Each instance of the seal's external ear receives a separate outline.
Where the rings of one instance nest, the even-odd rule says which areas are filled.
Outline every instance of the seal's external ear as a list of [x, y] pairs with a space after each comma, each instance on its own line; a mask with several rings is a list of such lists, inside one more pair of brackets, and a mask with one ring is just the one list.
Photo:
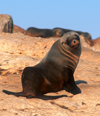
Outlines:
[[70, 43], [69, 37], [68, 37], [65, 42], [65, 44], [69, 45]]
[[77, 34], [74, 35], [78, 38], [76, 39], [80, 41], [80, 36]]
[[67, 33], [65, 34], [61, 37], [60, 42], [62, 44], [66, 42], [67, 38], [66, 34], [67, 36]]

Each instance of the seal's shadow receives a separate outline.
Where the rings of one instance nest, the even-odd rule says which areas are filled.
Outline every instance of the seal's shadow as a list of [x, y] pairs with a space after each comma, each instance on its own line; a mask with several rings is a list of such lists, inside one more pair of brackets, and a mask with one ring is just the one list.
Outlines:
[[[34, 97], [35, 99], [36, 98], [44, 100], [51, 100], [58, 99], [64, 97], [69, 97], [66, 95], [54, 95], [56, 96], [48, 95], [42, 95], [38, 97]], [[17, 97], [21, 97], [19, 96], [24, 97], [26, 96], [23, 96], [21, 93], [23, 92], [13, 92], [6, 90], [2, 90], [3, 93], [4, 91], [4, 93], [9, 95], [13, 95]], [[87, 84], [87, 82], [83, 80], [79, 80], [74, 83], [79, 84], [83, 83]], [[78, 88], [75, 94], [81, 93], [81, 92], [80, 88]], [[30, 99], [33, 98], [33, 97], [26, 97], [26, 98]], [[70, 91], [70, 92], [74, 94], [74, 93]], [[67, 92], [69, 92], [68, 90]], [[63, 90], [64, 90], [64, 89], [63, 88]]]
[[87, 84], [87, 82], [83, 80], [79, 80], [74, 82], [77, 84], [81, 84], [82, 83]]
[[26, 97], [27, 99], [36, 98], [44, 100], [52, 100], [64, 97], [69, 97], [66, 95], [54, 95], [56, 96], [48, 95], [43, 94], [45, 95], [41, 95], [37, 97], [32, 97], [28, 96], [28, 97], [22, 95], [22, 92], [13, 92], [6, 90], [2, 90], [3, 93], [4, 91], [4, 93], [9, 95], [13, 95], [17, 97]]
[[47, 100], [53, 100], [58, 99], [64, 97], [69, 97], [66, 95], [59, 95], [55, 96], [47, 95], [43, 95], [39, 97], [37, 97], [38, 99]]

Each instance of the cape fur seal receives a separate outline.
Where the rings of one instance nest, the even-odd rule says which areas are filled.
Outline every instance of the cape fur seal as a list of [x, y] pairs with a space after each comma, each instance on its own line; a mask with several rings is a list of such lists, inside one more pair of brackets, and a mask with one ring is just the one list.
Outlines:
[[52, 37], [61, 37], [63, 35], [63, 31], [60, 29], [53, 29], [55, 30], [49, 29], [41, 29], [33, 27], [29, 27], [26, 31], [26, 35], [28, 35], [34, 37], [41, 37], [45, 38]]
[[[62, 89], [66, 89], [65, 90], [70, 92], [74, 94], [80, 93], [80, 91], [76, 84], [75, 85], [74, 77], [73, 75], [75, 70], [78, 63], [81, 52], [81, 45], [80, 38], [78, 34], [74, 32], [69, 32], [65, 34], [64, 34], [62, 38], [58, 40], [54, 43], [49, 51], [43, 59], [36, 65], [32, 67], [26, 67], [23, 72], [22, 77], [22, 86], [23, 88], [22, 95], [28, 97], [36, 97], [42, 94], [44, 94], [50, 92], [56, 92]], [[8, 93], [6, 92], [8, 91], [4, 90], [5, 93]]]
[[52, 30], [50, 29], [41, 29], [33, 27], [29, 27], [26, 31], [26, 35], [28, 35], [34, 37], [41, 37], [45, 38], [48, 37], [52, 37], [53, 35]]
[[78, 31], [67, 29], [56, 27], [58, 28], [53, 28], [55, 29], [59, 29], [63, 31], [62, 33], [64, 34], [65, 33], [73, 31], [74, 32], [78, 33], [79, 35], [83, 35], [85, 39], [86, 41], [86, 39], [91, 40], [92, 38], [90, 34], [86, 32]]

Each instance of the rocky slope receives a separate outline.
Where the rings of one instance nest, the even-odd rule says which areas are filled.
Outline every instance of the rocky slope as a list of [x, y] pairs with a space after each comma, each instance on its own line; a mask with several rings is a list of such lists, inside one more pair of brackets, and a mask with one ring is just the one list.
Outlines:
[[[91, 47], [85, 42], [83, 37], [81, 37], [82, 45], [82, 52], [79, 63], [75, 72], [74, 77], [75, 75], [75, 80], [77, 84], [81, 90], [81, 93], [73, 96], [72, 94], [67, 92], [63, 90], [55, 93], [49, 93], [44, 96], [45, 97], [28, 99], [24, 97], [17, 97], [13, 95], [9, 95], [4, 93], [3, 90], [7, 90], [15, 92], [18, 92], [22, 90], [21, 79], [21, 74], [23, 69], [27, 66], [33, 66], [41, 60], [49, 50], [51, 46], [58, 38], [52, 38], [48, 39], [31, 37], [25, 35], [21, 33], [15, 33], [11, 34], [5, 33], [0, 33], [0, 115], [3, 116], [56, 116], [100, 116], [100, 89], [99, 91], [100, 85], [100, 52], [98, 52]], [[100, 50], [99, 48], [98, 51]]]

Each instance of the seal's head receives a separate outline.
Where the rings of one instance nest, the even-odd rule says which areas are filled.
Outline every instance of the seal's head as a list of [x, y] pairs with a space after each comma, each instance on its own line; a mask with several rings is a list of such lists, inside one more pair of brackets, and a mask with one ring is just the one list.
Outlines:
[[61, 42], [66, 48], [68, 46], [73, 49], [78, 49], [80, 46], [80, 39], [79, 35], [75, 32], [67, 32], [69, 33], [65, 33], [62, 38], [61, 41]]
[[63, 34], [63, 30], [59, 29], [58, 29], [56, 33], [56, 34], [58, 37], [62, 37], [64, 33]]
[[54, 28], [53, 30], [54, 36], [58, 37], [62, 37], [64, 33], [62, 29]]

